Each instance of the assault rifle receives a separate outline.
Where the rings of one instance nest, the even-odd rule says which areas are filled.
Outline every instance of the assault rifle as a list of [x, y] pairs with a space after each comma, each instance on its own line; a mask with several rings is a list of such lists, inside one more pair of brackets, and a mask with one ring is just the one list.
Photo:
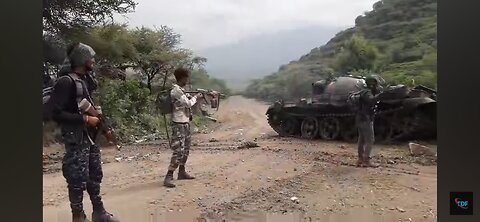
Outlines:
[[211, 109], [216, 109], [216, 111], [218, 111], [220, 104], [220, 99], [222, 98], [226, 98], [226, 95], [216, 91], [212, 90], [201, 89], [197, 89], [197, 90], [188, 91], [184, 92], [191, 95], [201, 93], [203, 96], [203, 100], [206, 102], [200, 106], [200, 110], [203, 116], [210, 120], [217, 123], [217, 119], [214, 118], [207, 112], [205, 104], [210, 105]]
[[[204, 99], [206, 103], [210, 105], [212, 109], [217, 109], [217, 112], [220, 104], [220, 98], [225, 98], [226, 96], [226, 95], [216, 91], [212, 90], [208, 90], [199, 88], [195, 90], [189, 91], [184, 92], [187, 93], [191, 95], [200, 93], [203, 95], [203, 99]], [[211, 102], [209, 103], [207, 99], [207, 97], [209, 97]]]
[[193, 94], [201, 93], [205, 95], [209, 95], [213, 97], [219, 96], [220, 97], [225, 98], [226, 96], [226, 95], [214, 90], [209, 89], [205, 89], [197, 88], [199, 89], [188, 91], [184, 92], [186, 93]]
[[79, 108], [82, 112], [95, 117], [99, 118], [99, 122], [95, 129], [98, 133], [102, 133], [102, 134], [110, 145], [115, 145], [119, 150], [121, 147], [119, 144], [114, 130], [109, 123], [108, 119], [102, 114], [102, 111], [100, 106], [94, 106], [86, 99], [82, 99], [79, 104]]

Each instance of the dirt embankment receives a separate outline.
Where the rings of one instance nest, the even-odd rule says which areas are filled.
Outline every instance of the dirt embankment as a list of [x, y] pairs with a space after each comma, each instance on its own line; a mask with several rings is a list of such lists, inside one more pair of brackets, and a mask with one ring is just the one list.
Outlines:
[[[102, 191], [106, 207], [124, 222], [161, 221], [192, 221], [201, 216], [207, 221], [214, 221], [210, 218], [225, 218], [229, 221], [280, 221], [279, 216], [285, 221], [300, 221], [294, 218], [302, 218], [306, 221], [353, 221], [397, 221], [436, 221], [437, 187], [436, 164], [409, 156], [407, 145], [389, 146], [376, 146], [376, 152], [382, 166], [376, 169], [357, 168], [353, 166], [356, 159], [355, 144], [303, 140], [278, 137], [268, 125], [265, 114], [267, 105], [251, 100], [236, 96], [222, 102], [219, 112], [214, 115], [220, 122], [210, 134], [195, 134], [187, 170], [198, 178], [192, 181], [176, 181], [177, 187], [170, 190], [161, 186], [171, 153], [163, 141], [127, 146], [122, 151], [103, 149], [104, 175]], [[62, 147], [44, 149], [52, 157], [43, 181], [44, 203], [44, 221], [70, 221], [70, 213], [65, 181], [59, 171]], [[259, 147], [243, 148], [241, 142], [255, 140]], [[84, 201], [87, 212], [92, 212], [88, 196], [86, 193]]]

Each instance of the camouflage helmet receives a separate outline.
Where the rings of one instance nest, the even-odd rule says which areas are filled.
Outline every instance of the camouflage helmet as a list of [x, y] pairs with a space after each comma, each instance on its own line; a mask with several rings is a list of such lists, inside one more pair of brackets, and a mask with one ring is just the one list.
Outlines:
[[89, 60], [93, 58], [96, 54], [92, 47], [82, 43], [80, 43], [74, 47], [68, 55], [68, 57], [70, 61], [71, 67], [75, 67], [82, 66]]
[[365, 82], [367, 83], [373, 81], [375, 81], [376, 84], [380, 84], [380, 85], [385, 83], [384, 79], [378, 75], [374, 74], [372, 74], [370, 75], [365, 78]]

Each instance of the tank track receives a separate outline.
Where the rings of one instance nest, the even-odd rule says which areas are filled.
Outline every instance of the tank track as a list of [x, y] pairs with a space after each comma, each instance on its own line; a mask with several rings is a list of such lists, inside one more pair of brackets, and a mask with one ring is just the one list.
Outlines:
[[[356, 114], [352, 112], [350, 113], [336, 113], [318, 114], [314, 116], [316, 117], [342, 117], [355, 116]], [[393, 113], [401, 110], [405, 108], [402, 106], [397, 108], [392, 109], [384, 110], [377, 112], [375, 112], [375, 115], [380, 115], [384, 114]], [[288, 113], [288, 115], [295, 116], [300, 116], [302, 117], [306, 115], [302, 114], [298, 114]]]
[[[277, 132], [280, 136], [297, 138], [301, 138], [301, 136], [295, 135], [286, 135], [286, 133], [282, 131], [282, 126], [272, 119], [274, 117], [273, 116], [271, 112], [268, 116], [268, 122], [269, 124], [275, 132]], [[353, 117], [357, 114], [353, 112], [349, 112], [351, 113], [334, 113], [316, 114], [315, 117], [320, 118], [334, 117], [338, 118]], [[405, 109], [406, 108], [402, 106], [394, 108], [375, 112], [376, 117], [381, 116], [381, 117], [386, 116], [389, 114], [396, 113]], [[413, 124], [415, 125], [414, 129], [410, 132], [411, 131], [405, 131], [400, 134], [395, 136], [396, 137], [394, 137], [390, 139], [395, 140], [403, 138], [414, 133], [415, 129], [418, 129], [422, 127], [420, 123], [417, 122]], [[288, 113], [287, 111], [286, 115], [293, 117], [307, 117], [303, 114], [300, 114]]]
[[281, 128], [281, 126], [273, 122], [272, 117], [272, 115], [268, 115], [267, 119], [270, 126], [275, 132], [281, 136], [284, 136], [284, 134]]

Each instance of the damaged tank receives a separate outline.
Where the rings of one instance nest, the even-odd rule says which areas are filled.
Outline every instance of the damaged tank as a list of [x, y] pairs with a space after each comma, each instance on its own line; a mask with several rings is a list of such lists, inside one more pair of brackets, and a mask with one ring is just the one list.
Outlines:
[[[312, 94], [310, 98], [305, 98], [295, 101], [287, 101], [279, 100], [269, 107], [266, 113], [270, 126], [281, 136], [287, 136], [300, 137], [309, 139], [338, 140], [349, 142], [357, 142], [358, 134], [355, 119], [355, 113], [347, 103], [347, 99], [350, 93], [358, 91], [365, 87], [365, 81], [362, 77], [344, 76], [319, 81], [312, 84]], [[374, 124], [376, 142], [394, 141], [410, 139], [436, 139], [436, 91], [427, 87], [419, 85], [412, 88], [403, 85], [387, 86], [381, 85], [380, 101], [376, 105], [376, 112]]]

